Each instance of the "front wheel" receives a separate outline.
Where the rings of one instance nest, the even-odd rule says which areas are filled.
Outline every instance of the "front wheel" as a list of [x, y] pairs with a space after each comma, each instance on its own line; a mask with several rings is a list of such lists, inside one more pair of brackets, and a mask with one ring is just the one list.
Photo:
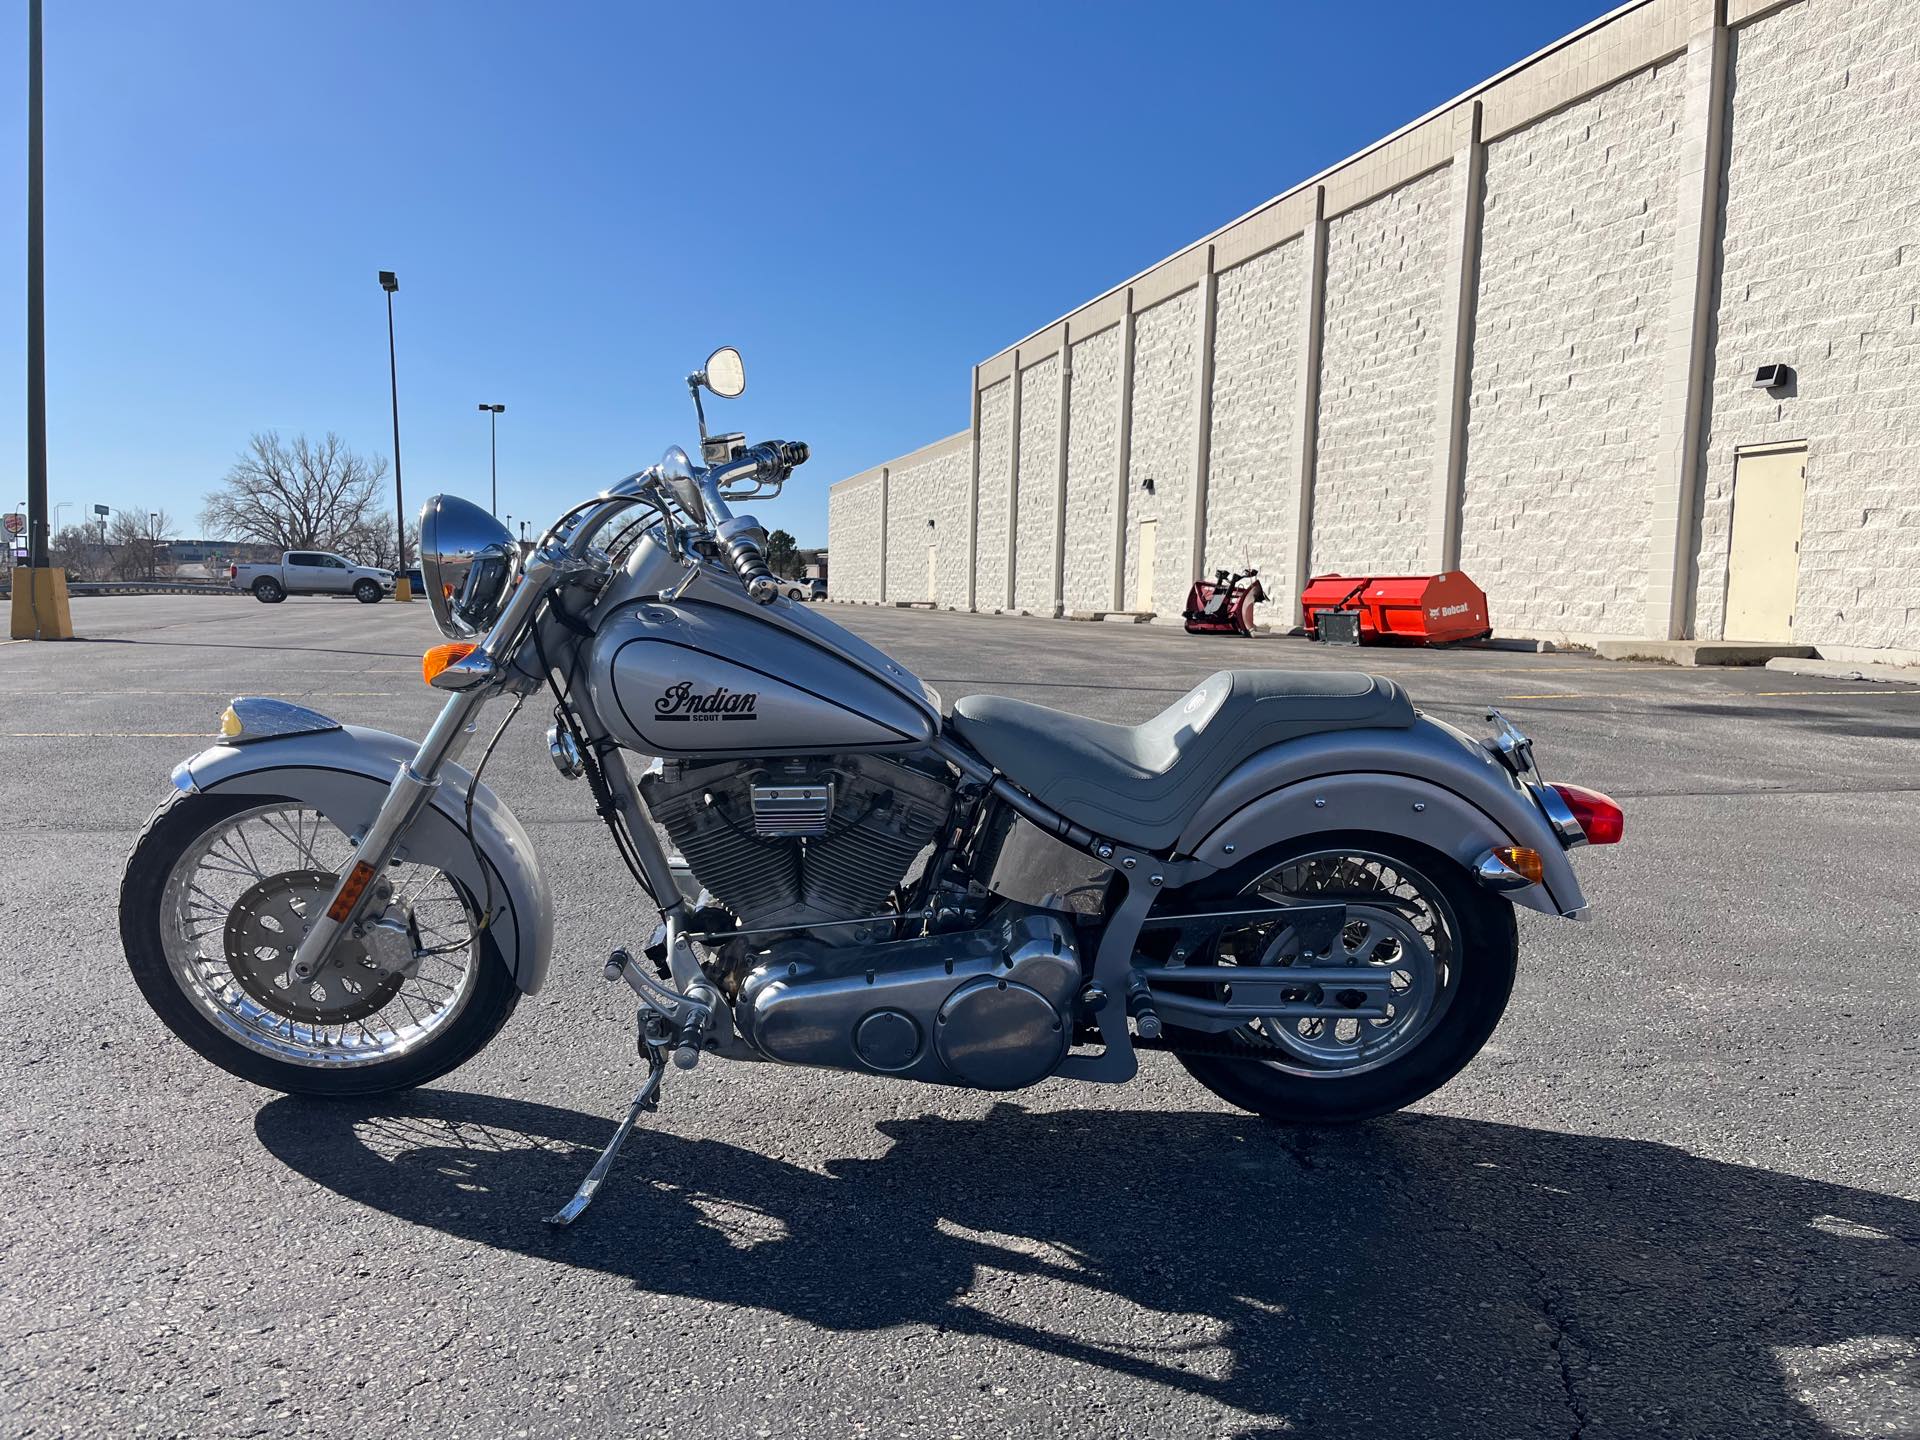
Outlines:
[[270, 604], [279, 603], [285, 599], [285, 591], [279, 582], [269, 577], [262, 577], [256, 580], [251, 588], [254, 595], [261, 603]]
[[[1165, 903], [1246, 895], [1311, 903], [1345, 903], [1348, 914], [1337, 953], [1307, 963], [1385, 967], [1394, 996], [1383, 1018], [1267, 1017], [1220, 1036], [1167, 1027], [1167, 1038], [1187, 1071], [1223, 1100], [1276, 1121], [1304, 1124], [1347, 1123], [1402, 1109], [1446, 1084], [1477, 1054], [1495, 1029], [1510, 995], [1517, 963], [1517, 935], [1511, 903], [1479, 887], [1458, 864], [1435, 851], [1385, 836], [1321, 836], [1277, 846]], [[1290, 965], [1302, 959], [1286, 928], [1267, 925], [1223, 935], [1216, 961], [1228, 965]]]
[[151, 1008], [176, 1036], [205, 1058], [242, 1079], [283, 1092], [323, 1096], [365, 1095], [420, 1085], [469, 1060], [497, 1033], [515, 1007], [519, 993], [491, 936], [480, 928], [473, 900], [444, 871], [411, 862], [390, 867], [363, 936], [346, 935], [327, 965], [308, 982], [294, 981], [289, 966], [302, 933], [326, 905], [353, 844], [319, 812], [294, 799], [192, 793], [174, 798], [151, 819], [128, 862], [120, 896], [120, 929], [132, 975]]
[[381, 587], [378, 583], [370, 580], [360, 580], [354, 587], [354, 595], [360, 603], [369, 605], [378, 603], [382, 597]]

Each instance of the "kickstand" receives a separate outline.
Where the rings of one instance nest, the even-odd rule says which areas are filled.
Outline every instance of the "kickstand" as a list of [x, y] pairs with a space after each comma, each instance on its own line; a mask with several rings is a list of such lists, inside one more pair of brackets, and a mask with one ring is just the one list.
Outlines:
[[666, 1052], [663, 1047], [649, 1042], [644, 1046], [649, 1062], [649, 1070], [646, 1078], [624, 1118], [594, 1164], [569, 1201], [558, 1211], [547, 1218], [547, 1223], [556, 1228], [568, 1226], [584, 1212], [592, 1201], [641, 1113], [655, 1111], [666, 1065]]

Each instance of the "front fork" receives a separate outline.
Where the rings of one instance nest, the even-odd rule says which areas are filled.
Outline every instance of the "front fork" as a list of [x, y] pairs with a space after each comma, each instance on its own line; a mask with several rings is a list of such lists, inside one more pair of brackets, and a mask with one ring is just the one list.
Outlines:
[[405, 833], [430, 803], [441, 783], [440, 772], [447, 762], [456, 759], [475, 730], [478, 714], [491, 691], [484, 688], [451, 695], [413, 757], [400, 766], [376, 817], [359, 838], [352, 859], [343, 870], [325, 911], [312, 921], [294, 953], [291, 969], [295, 979], [309, 980], [323, 969], [343, 933], [357, 928], [366, 910], [386, 898], [378, 878], [399, 852]]

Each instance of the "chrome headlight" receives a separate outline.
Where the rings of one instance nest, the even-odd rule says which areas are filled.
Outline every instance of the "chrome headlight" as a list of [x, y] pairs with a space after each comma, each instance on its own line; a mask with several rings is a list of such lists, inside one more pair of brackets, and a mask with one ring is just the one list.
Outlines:
[[442, 495], [432, 497], [421, 510], [420, 543], [422, 577], [438, 628], [452, 640], [471, 640], [483, 635], [491, 628], [503, 608], [520, 564], [520, 551], [506, 527], [486, 510], [457, 497]]

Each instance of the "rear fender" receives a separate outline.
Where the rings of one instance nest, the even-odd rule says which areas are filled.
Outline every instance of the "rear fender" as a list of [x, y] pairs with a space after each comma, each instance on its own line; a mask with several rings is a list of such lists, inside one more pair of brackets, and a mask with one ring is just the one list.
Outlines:
[[[447, 764], [427, 809], [405, 834], [397, 857], [437, 867], [460, 882], [480, 906], [491, 888], [495, 910], [492, 935], [520, 990], [535, 994], [546, 979], [552, 950], [553, 922], [551, 894], [527, 833], [515, 818], [484, 783], [474, 793], [472, 836], [487, 864], [483, 872], [466, 835], [464, 811], [472, 774], [459, 765]], [[417, 743], [389, 733], [353, 725], [208, 748], [175, 768], [173, 782], [183, 790], [210, 794], [288, 797], [313, 807], [350, 838], [362, 834], [376, 815], [399, 767], [416, 753]]]
[[1299, 739], [1254, 755], [1230, 773], [1190, 821], [1179, 843], [1179, 852], [1220, 868], [1277, 843], [1328, 831], [1361, 831], [1402, 837], [1445, 854], [1472, 872], [1487, 850], [1520, 845], [1542, 856], [1543, 882], [1503, 892], [1515, 902], [1549, 915], [1577, 917], [1588, 906], [1561, 841], [1521, 784], [1481, 747], [1454, 728], [1422, 715], [1409, 730], [1336, 732]]

